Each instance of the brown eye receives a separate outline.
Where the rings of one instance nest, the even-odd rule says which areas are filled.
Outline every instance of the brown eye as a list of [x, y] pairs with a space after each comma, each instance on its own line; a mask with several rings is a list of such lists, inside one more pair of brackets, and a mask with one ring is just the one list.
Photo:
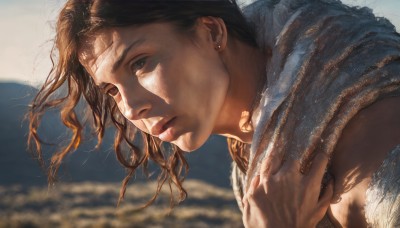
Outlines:
[[135, 62], [131, 65], [131, 69], [134, 73], [135, 72], [141, 69], [145, 66], [146, 62], [146, 58], [147, 59], [145, 56], [144, 58], [142, 58]]
[[113, 86], [115, 87], [112, 87], [106, 91], [106, 95], [107, 94], [113, 97], [117, 95], [118, 94], [118, 90], [117, 87]]

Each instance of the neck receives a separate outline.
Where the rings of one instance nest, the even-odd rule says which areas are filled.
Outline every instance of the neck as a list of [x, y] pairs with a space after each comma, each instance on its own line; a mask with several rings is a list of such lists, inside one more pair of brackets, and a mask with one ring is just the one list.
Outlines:
[[250, 123], [252, 110], [257, 106], [260, 98], [259, 94], [260, 94], [266, 80], [265, 73], [265, 55], [258, 49], [239, 41], [235, 40], [228, 44], [227, 48], [221, 53], [221, 57], [230, 76], [230, 83], [226, 100], [221, 112], [218, 123], [214, 133], [233, 138], [246, 143], [251, 143], [254, 130], [254, 126]]

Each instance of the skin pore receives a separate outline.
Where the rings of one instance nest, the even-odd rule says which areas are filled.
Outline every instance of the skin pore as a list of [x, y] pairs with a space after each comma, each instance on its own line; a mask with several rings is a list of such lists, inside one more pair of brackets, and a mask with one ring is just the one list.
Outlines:
[[247, 116], [242, 114], [249, 112], [255, 99], [259, 83], [264, 71], [262, 54], [255, 48], [234, 39], [228, 37], [225, 25], [221, 19], [210, 17], [199, 18], [192, 34], [179, 31], [172, 23], [154, 23], [137, 27], [106, 28], [98, 32], [82, 47], [80, 57], [82, 63], [101, 90], [113, 97], [123, 115], [139, 129], [165, 141], [173, 143], [185, 151], [191, 151], [200, 147], [211, 134], [220, 134], [238, 139], [244, 142], [250, 142], [252, 137], [252, 131], [243, 132], [240, 125]]

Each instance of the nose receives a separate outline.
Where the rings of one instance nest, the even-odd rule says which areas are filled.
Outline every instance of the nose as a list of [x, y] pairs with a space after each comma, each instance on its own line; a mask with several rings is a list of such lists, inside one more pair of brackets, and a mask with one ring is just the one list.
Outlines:
[[151, 108], [151, 104], [144, 99], [142, 97], [142, 99], [136, 94], [125, 93], [120, 95], [122, 95], [121, 105], [120, 103], [119, 108], [122, 114], [129, 120], [133, 120], [144, 119], [150, 110]]

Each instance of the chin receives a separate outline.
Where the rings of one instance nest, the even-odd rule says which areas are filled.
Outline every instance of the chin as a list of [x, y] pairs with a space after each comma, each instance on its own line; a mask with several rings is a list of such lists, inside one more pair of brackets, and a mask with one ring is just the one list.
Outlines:
[[209, 137], [194, 137], [194, 135], [190, 135], [184, 135], [180, 137], [175, 141], [172, 142], [173, 144], [177, 146], [183, 151], [187, 152], [191, 152], [198, 149], [203, 145], [204, 145], [208, 138]]
[[191, 144], [182, 143], [176, 142], [174, 142], [172, 143], [179, 147], [182, 151], [187, 152], [191, 152], [196, 150], [201, 147], [204, 143], [199, 145]]

